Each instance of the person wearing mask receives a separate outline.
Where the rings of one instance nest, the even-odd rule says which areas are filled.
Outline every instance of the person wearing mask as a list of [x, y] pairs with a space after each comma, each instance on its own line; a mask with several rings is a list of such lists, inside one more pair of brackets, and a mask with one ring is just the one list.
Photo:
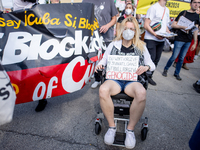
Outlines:
[[[183, 16], [192, 22], [194, 22], [194, 23], [197, 28], [198, 29], [199, 19], [199, 15], [196, 12], [196, 11], [199, 6], [198, 2], [200, 1], [198, 0], [191, 0], [190, 4], [190, 8], [189, 10], [185, 10], [179, 13], [175, 20], [172, 24], [172, 28], [174, 28], [178, 30], [177, 34], [179, 35], [175, 37], [174, 48], [172, 55], [169, 59], [166, 65], [162, 74], [163, 76], [167, 77], [167, 73], [172, 64], [179, 54], [179, 58], [177, 63], [176, 64], [176, 68], [174, 73], [174, 77], [178, 80], [182, 80], [182, 79], [179, 74], [180, 74], [180, 71], [183, 64], [183, 61], [190, 46], [192, 39], [194, 39], [194, 43], [191, 47], [191, 51], [195, 50], [197, 43], [198, 40], [197, 39], [198, 30], [197, 31], [196, 29], [193, 33], [191, 30], [185, 30], [188, 27], [182, 26], [181, 26], [177, 24], [180, 17]], [[182, 29], [186, 31], [185, 32], [181, 30]]]
[[[117, 21], [116, 27], [116, 31], [117, 31], [121, 23], [125, 18], [130, 17], [134, 14], [133, 13], [134, 9], [132, 4], [131, 3], [127, 3], [125, 9], [125, 14], [119, 17]], [[117, 32], [116, 35], [117, 37]]]
[[[93, 3], [95, 7], [94, 8], [95, 17], [96, 17], [100, 28], [99, 31], [103, 37], [104, 41], [106, 45], [107, 46], [108, 46], [110, 42], [114, 39], [114, 26], [116, 23], [116, 16], [118, 13], [118, 12], [113, 0], [83, 0], [83, 3]], [[91, 86], [91, 88], [95, 88], [102, 83], [100, 81], [100, 76], [96, 73], [94, 73], [95, 81]]]
[[[31, 8], [35, 5], [38, 4], [38, 0], [13, 0], [13, 9], [14, 11], [18, 10]], [[43, 100], [39, 100], [38, 104], [35, 109], [36, 112], [39, 112], [44, 110], [47, 104], [47, 100], [45, 99], [41, 99]]]
[[[154, 62], [155, 66], [157, 66], [161, 56], [163, 50], [164, 44], [164, 38], [158, 35], [159, 32], [162, 33], [170, 32], [167, 26], [167, 25], [170, 21], [169, 14], [169, 9], [165, 6], [167, 1], [168, 0], [159, 0], [159, 1], [150, 7], [147, 12], [144, 24], [145, 31], [144, 42], [146, 42], [147, 46], [147, 48], [151, 56], [152, 61]], [[155, 72], [148, 72], [148, 80], [151, 85], [156, 85], [156, 82], [152, 79], [153, 77], [153, 73]], [[157, 29], [153, 27], [153, 26], [158, 23], [161, 23], [160, 30], [158, 27]]]
[[[134, 128], [136, 124], [139, 120], [144, 110], [146, 101], [146, 91], [142, 84], [138, 81], [132, 81], [107, 79], [99, 88], [99, 95], [101, 108], [109, 124], [109, 128], [104, 137], [104, 142], [109, 145], [113, 144], [116, 132], [116, 128], [114, 120], [114, 109], [113, 102], [110, 95], [115, 95], [123, 91], [129, 96], [134, 98], [130, 108], [130, 118], [129, 123], [126, 130], [125, 147], [131, 149], [135, 147], [136, 141], [134, 133]], [[109, 55], [121, 55], [125, 57], [128, 56], [139, 56], [139, 65], [137, 71], [136, 69], [136, 74], [140, 75], [148, 70], [154, 71], [155, 66], [151, 59], [148, 51], [146, 47], [144, 42], [139, 39], [140, 33], [139, 27], [137, 21], [134, 17], [129, 17], [124, 19], [118, 29], [118, 34], [114, 41], [110, 43], [106, 50], [102, 59], [98, 64], [95, 69], [95, 71], [102, 69], [107, 65], [107, 60]]]
[[[138, 0], [125, 0], [125, 5], [127, 5], [127, 4], [132, 4], [133, 5], [133, 10], [135, 10], [137, 8]], [[121, 12], [121, 16], [125, 14], [125, 9]], [[138, 14], [136, 14], [136, 18], [139, 18], [139, 15]], [[133, 12], [133, 16], [134, 16], [134, 12]], [[134, 4], [134, 5], [133, 4]]]

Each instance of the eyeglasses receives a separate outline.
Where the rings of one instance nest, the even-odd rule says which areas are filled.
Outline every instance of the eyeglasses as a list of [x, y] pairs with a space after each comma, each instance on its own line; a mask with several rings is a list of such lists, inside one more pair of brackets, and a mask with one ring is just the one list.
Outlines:
[[137, 29], [135, 28], [129, 28], [125, 27], [124, 30], [131, 29], [129, 30], [135, 31]]

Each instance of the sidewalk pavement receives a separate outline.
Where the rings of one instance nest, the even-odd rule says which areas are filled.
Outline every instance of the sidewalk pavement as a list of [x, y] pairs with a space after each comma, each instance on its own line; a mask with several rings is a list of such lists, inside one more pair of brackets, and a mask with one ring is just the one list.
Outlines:
[[[0, 127], [0, 150], [121, 150], [125, 150], [125, 148], [104, 145], [103, 139], [104, 135], [107, 130], [108, 126], [106, 119], [103, 120], [102, 132], [97, 136], [94, 132], [94, 125], [96, 114], [100, 109], [98, 94], [98, 89], [91, 89], [90, 87], [94, 80], [94, 79], [82, 89], [73, 93], [49, 99], [46, 109], [42, 112], [36, 113], [34, 110], [38, 102], [33, 102], [16, 105], [12, 122]], [[197, 123], [200, 117], [200, 94], [193, 89], [193, 83], [200, 78], [200, 58], [193, 63], [188, 65], [190, 70], [186, 70], [182, 69], [180, 75], [182, 77], [182, 81], [178, 81], [173, 77], [174, 67], [171, 67], [168, 72], [168, 77], [163, 77], [162, 74], [163, 69], [167, 61], [171, 55], [171, 52], [163, 52], [158, 66], [154, 74], [154, 79], [158, 85], [156, 86], [149, 85], [147, 93], [147, 101], [145, 110], [143, 116], [147, 116], [149, 119], [149, 130], [147, 138], [145, 141], [141, 141], [140, 136], [141, 123], [137, 124], [135, 129], [136, 141], [137, 139], [135, 150], [189, 150], [188, 142]]]

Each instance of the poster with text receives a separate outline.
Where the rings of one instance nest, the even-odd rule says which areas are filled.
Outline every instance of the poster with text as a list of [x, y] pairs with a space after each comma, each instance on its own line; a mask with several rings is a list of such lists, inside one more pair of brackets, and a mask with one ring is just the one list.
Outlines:
[[123, 80], [137, 81], [137, 76], [139, 76], [135, 73], [138, 67], [139, 61], [139, 56], [123, 56], [113, 55], [109, 55], [108, 58], [107, 66], [106, 71], [106, 79], [110, 79]]

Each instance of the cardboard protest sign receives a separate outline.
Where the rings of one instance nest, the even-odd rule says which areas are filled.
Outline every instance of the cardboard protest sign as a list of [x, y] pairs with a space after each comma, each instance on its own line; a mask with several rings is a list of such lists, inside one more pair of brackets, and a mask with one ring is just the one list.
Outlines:
[[106, 79], [110, 79], [123, 80], [137, 81], [137, 76], [139, 76], [135, 73], [138, 67], [139, 61], [139, 56], [125, 56], [113, 55], [109, 55], [108, 58], [106, 73]]
[[186, 33], [188, 33], [188, 30], [193, 29], [190, 31], [194, 32], [195, 30], [199, 30], [198, 29], [195, 25], [195, 24], [194, 20], [193, 22], [186, 18], [187, 17], [181, 16], [178, 21], [177, 25], [188, 27], [184, 30], [185, 29], [182, 29], [180, 30]]

